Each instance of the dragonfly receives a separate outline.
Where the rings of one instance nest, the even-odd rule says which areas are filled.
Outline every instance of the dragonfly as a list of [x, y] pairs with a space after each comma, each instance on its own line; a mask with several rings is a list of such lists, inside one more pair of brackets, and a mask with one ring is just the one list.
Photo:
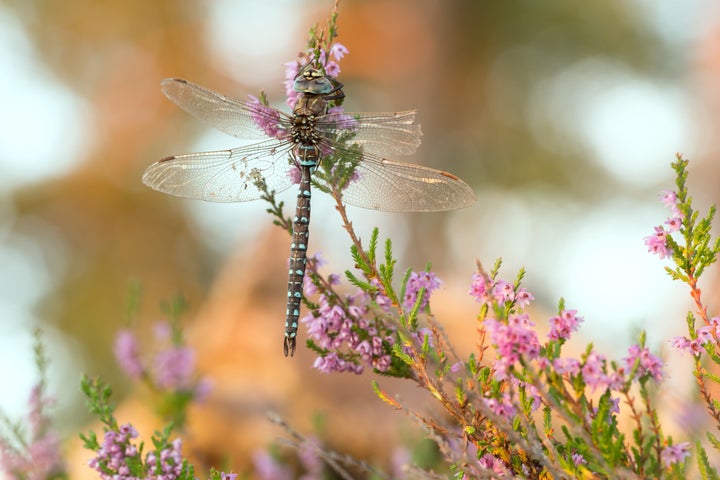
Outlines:
[[262, 198], [269, 191], [278, 193], [298, 184], [296, 213], [293, 219], [289, 266], [286, 316], [283, 349], [285, 356], [294, 356], [307, 258], [312, 186], [327, 192], [341, 192], [343, 203], [370, 209], [392, 212], [425, 212], [449, 210], [469, 206], [476, 200], [476, 194], [466, 183], [451, 173], [419, 165], [399, 162], [386, 157], [414, 154], [420, 144], [421, 134], [420, 125], [415, 122], [416, 111], [369, 113], [346, 113], [338, 106], [344, 98], [343, 84], [309, 64], [295, 76], [293, 87], [297, 95], [292, 112], [288, 114], [252, 97], [248, 100], [234, 99], [179, 78], [164, 79], [161, 84], [163, 93], [179, 107], [222, 132], [239, 138], [258, 142], [232, 149], [170, 156], [149, 166], [142, 177], [144, 184], [158, 191], [181, 197], [217, 202], [243, 202]]

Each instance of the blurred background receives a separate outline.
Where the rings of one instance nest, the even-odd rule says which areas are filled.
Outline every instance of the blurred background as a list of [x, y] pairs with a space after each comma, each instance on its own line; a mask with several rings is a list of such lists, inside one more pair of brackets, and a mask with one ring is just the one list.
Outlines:
[[[158, 304], [181, 291], [192, 305], [187, 317], [191, 342], [198, 347], [200, 367], [217, 381], [215, 401], [258, 421], [268, 404], [280, 408], [303, 387], [326, 393], [336, 388], [335, 379], [310, 371], [312, 357], [301, 351], [295, 359], [284, 359], [281, 347], [289, 237], [271, 224], [263, 203], [213, 204], [165, 196], [144, 187], [139, 179], [147, 165], [168, 155], [238, 146], [238, 140], [209, 129], [164, 98], [158, 86], [164, 77], [181, 77], [239, 99], [264, 89], [275, 104], [283, 102], [284, 64], [304, 49], [309, 26], [326, 20], [333, 6], [330, 0], [244, 0], [188, 1], [4, 0], [0, 5], [0, 327], [0, 408], [14, 418], [22, 415], [34, 376], [30, 333], [37, 324], [44, 329], [53, 361], [50, 390], [58, 399], [62, 427], [73, 432], [86, 422], [78, 392], [79, 372], [99, 374], [119, 386], [124, 385], [111, 356], [114, 333], [127, 322], [126, 303], [132, 281], [142, 285], [143, 299], [135, 327], [142, 332], [163, 316]], [[668, 217], [656, 194], [674, 186], [670, 163], [678, 151], [691, 160], [689, 186], [700, 209], [719, 201], [719, 138], [716, 119], [720, 111], [720, 5], [714, 0], [577, 2], [570, 0], [500, 2], [415, 0], [341, 0], [338, 38], [351, 52], [341, 63], [347, 111], [391, 111], [418, 108], [424, 144], [410, 161], [454, 172], [477, 190], [479, 199], [471, 208], [447, 213], [398, 215], [350, 208], [352, 219], [364, 239], [375, 225], [393, 240], [403, 268], [423, 269], [429, 260], [445, 283], [434, 309], [460, 339], [474, 328], [474, 303], [465, 294], [478, 258], [488, 269], [498, 256], [504, 259], [502, 276], [510, 281], [521, 266], [527, 267], [526, 286], [535, 295], [541, 319], [551, 316], [560, 296], [585, 319], [581, 334], [615, 359], [623, 355], [640, 329], [648, 330], [650, 346], [663, 351], [668, 337], [684, 332], [688, 295], [662, 272], [662, 262], [647, 253], [642, 239]], [[349, 269], [348, 242], [330, 200], [319, 193], [313, 197], [310, 250], [328, 259], [327, 272]], [[370, 395], [356, 400], [371, 410], [387, 408]], [[298, 419], [326, 406], [308, 400]], [[297, 193], [288, 191], [282, 198], [292, 204]], [[709, 296], [717, 292], [710, 281], [704, 287]]]

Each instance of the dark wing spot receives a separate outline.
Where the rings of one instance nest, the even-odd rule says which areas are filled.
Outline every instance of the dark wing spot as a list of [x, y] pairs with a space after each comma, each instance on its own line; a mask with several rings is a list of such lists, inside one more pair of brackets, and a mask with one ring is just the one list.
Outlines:
[[457, 181], [461, 180], [456, 176], [448, 172], [442, 171], [441, 170], [440, 174], [453, 180]]

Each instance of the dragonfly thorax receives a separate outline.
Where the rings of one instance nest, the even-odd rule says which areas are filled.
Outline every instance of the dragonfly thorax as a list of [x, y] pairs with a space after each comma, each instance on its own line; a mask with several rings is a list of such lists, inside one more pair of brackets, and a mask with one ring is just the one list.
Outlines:
[[316, 118], [327, 114], [327, 101], [323, 95], [305, 93], [299, 97], [293, 110], [291, 136], [293, 142], [297, 145], [296, 152], [301, 159], [316, 161], [319, 155], [318, 143], [320, 142], [321, 136], [316, 127]]

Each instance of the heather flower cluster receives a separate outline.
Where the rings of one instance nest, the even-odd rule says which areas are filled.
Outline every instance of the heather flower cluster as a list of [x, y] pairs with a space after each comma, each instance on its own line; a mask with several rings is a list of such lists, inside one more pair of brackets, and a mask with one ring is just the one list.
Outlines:
[[671, 339], [670, 343], [677, 349], [692, 355], [700, 355], [704, 346], [717, 348], [720, 335], [720, 317], [716, 316], [711, 318], [708, 325], [696, 329], [690, 338], [683, 336], [678, 336]]
[[26, 422], [29, 432], [19, 425], [12, 424], [5, 416], [0, 414], [0, 470], [8, 479], [27, 480], [43, 480], [51, 478], [61, 478], [65, 476], [65, 463], [61, 455], [60, 442], [60, 436], [52, 427], [49, 412], [50, 408], [54, 406], [55, 400], [46, 394], [46, 372], [48, 363], [40, 337], [40, 331], [35, 331], [35, 362], [40, 374], [40, 380], [33, 388], [28, 402], [29, 406], [29, 412]]
[[581, 322], [583, 322], [582, 318], [576, 316], [577, 310], [562, 310], [559, 315], [551, 318], [550, 323], [551, 329], [548, 335], [549, 340], [558, 340], [562, 339], [566, 340], [570, 338], [571, 333], [577, 331]]
[[360, 375], [368, 365], [380, 372], [386, 372], [391, 366], [391, 352], [394, 341], [395, 329], [369, 315], [371, 300], [365, 292], [361, 291], [355, 294], [345, 296], [344, 302], [338, 302], [335, 296], [324, 293], [319, 296], [317, 307], [300, 320], [307, 326], [308, 336], [314, 348], [320, 355], [314, 362], [314, 368], [326, 373], [337, 372], [352, 372]]
[[279, 111], [269, 106], [267, 100], [264, 96], [258, 97], [249, 94], [250, 101], [245, 104], [250, 111], [252, 120], [264, 131], [266, 135], [272, 138], [283, 138], [288, 132], [282, 126], [280, 122], [280, 116]]
[[494, 365], [494, 374], [497, 379], [507, 379], [510, 369], [522, 358], [526, 360], [532, 360], [537, 358], [540, 352], [540, 344], [536, 332], [531, 328], [535, 325], [526, 313], [521, 315], [511, 315], [505, 323], [492, 318], [485, 319], [484, 326], [489, 335], [490, 340], [495, 347], [497, 355]]
[[147, 359], [143, 357], [136, 334], [128, 329], [122, 329], [117, 334], [114, 347], [114, 352], [116, 360], [123, 371], [132, 379], [145, 380], [151, 383], [155, 389], [165, 392], [181, 392], [189, 395], [196, 402], [204, 400], [211, 390], [211, 382], [205, 377], [198, 378], [195, 372], [195, 353], [193, 349], [183, 344], [181, 339], [174, 338], [173, 327], [169, 322], [160, 322], [155, 325], [154, 332], [155, 341], [162, 347]]
[[419, 309], [424, 310], [428, 304], [429, 299], [432, 292], [438, 289], [442, 286], [442, 282], [433, 272], [425, 271], [420, 273], [413, 271], [408, 278], [405, 289], [405, 294], [403, 300], [403, 305], [405, 309], [409, 310], [413, 308], [418, 300], [420, 294]]
[[64, 474], [65, 466], [61, 455], [59, 434], [50, 428], [50, 422], [46, 412], [48, 407], [54, 403], [51, 399], [45, 397], [42, 385], [37, 385], [33, 389], [29, 403], [31, 408], [27, 424], [30, 428], [29, 436], [15, 441], [0, 435], [0, 470], [11, 479], [41, 480], [53, 477], [59, 477]]
[[535, 297], [523, 287], [515, 289], [513, 285], [503, 280], [492, 281], [487, 275], [480, 273], [475, 273], [472, 278], [469, 294], [483, 305], [488, 306], [494, 302], [500, 304], [504, 307], [510, 307], [514, 306], [521, 309], [530, 304]]
[[676, 463], [683, 462], [686, 458], [690, 456], [690, 442], [683, 442], [675, 445], [669, 445], [662, 450], [661, 457], [663, 464], [667, 467], [669, 467]]
[[645, 237], [644, 240], [649, 252], [658, 255], [661, 259], [672, 255], [672, 248], [668, 245], [667, 237], [671, 234], [680, 230], [681, 225], [683, 218], [683, 213], [678, 207], [678, 198], [676, 192], [667, 190], [662, 192], [660, 196], [663, 204], [671, 210], [671, 214], [665, 222], [666, 227], [658, 226], [654, 226], [655, 234]]
[[[94, 431], [80, 435], [86, 449], [93, 451], [96, 455], [88, 461], [88, 466], [99, 474], [99, 479], [108, 480], [195, 480], [194, 468], [182, 454], [182, 441], [179, 437], [171, 441], [172, 423], [161, 432], [157, 432], [151, 437], [153, 449], [145, 453], [146, 442], [142, 441], [136, 428], [130, 423], [119, 425], [114, 414], [114, 405], [111, 400], [111, 388], [100, 380], [83, 377], [81, 385], [89, 410], [98, 416], [104, 427], [102, 440], [98, 440]], [[222, 472], [212, 471], [211, 479], [216, 480], [234, 480], [236, 475]]]
[[100, 473], [100, 477], [104, 480], [129, 480], [136, 477], [132, 471], [130, 465], [138, 465], [141, 463], [140, 454], [137, 447], [130, 441], [138, 436], [138, 432], [129, 424], [125, 424], [119, 427], [118, 431], [106, 431], [101, 445], [97, 452], [97, 455], [88, 462], [88, 466]]
[[410, 359], [415, 349], [427, 343], [432, 346], [432, 335], [428, 329], [418, 327], [413, 319], [410, 330], [404, 338], [400, 336], [399, 328], [418, 312], [427, 310], [431, 294], [443, 284], [434, 272], [422, 272], [408, 271], [404, 282], [402, 302], [400, 306], [389, 297], [385, 285], [377, 279], [373, 279], [364, 287], [352, 294], [340, 295], [333, 288], [339, 284], [339, 276], [332, 274], [324, 281], [317, 273], [317, 267], [323, 262], [315, 255], [309, 259], [310, 271], [305, 280], [304, 293], [307, 298], [321, 291], [316, 304], [310, 304], [312, 310], [300, 321], [306, 325], [310, 348], [319, 354], [313, 366], [323, 372], [350, 372], [361, 374], [367, 366], [381, 373], [389, 373], [392, 367], [397, 345], [401, 346], [400, 351]]

